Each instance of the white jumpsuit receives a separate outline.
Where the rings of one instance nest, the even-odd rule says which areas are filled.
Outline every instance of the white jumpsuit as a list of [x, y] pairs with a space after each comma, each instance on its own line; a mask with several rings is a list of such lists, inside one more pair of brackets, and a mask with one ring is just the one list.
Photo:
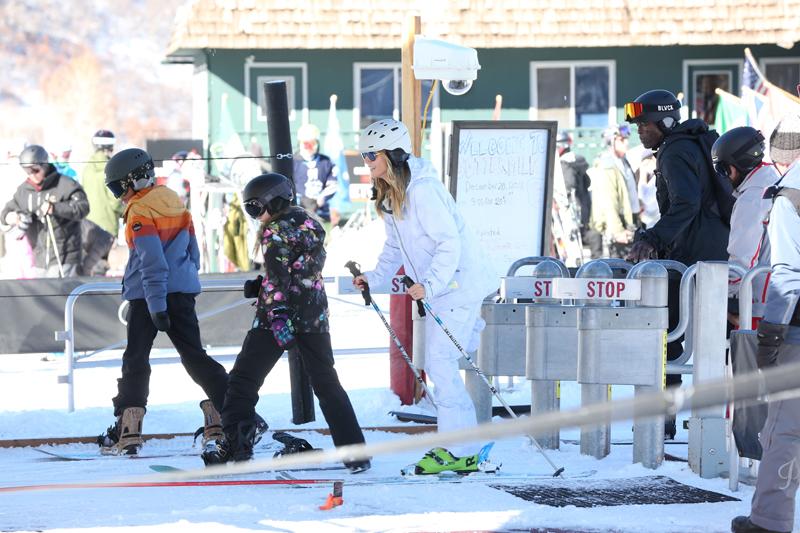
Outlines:
[[[399, 219], [392, 214], [384, 213], [386, 240], [375, 269], [364, 274], [370, 285], [380, 284], [395, 274], [400, 266], [404, 266], [406, 274], [425, 287], [426, 300], [451, 333], [468, 352], [476, 350], [484, 323], [480, 316], [480, 309], [483, 298], [496, 289], [499, 281], [492, 279], [480, 256], [476, 241], [458, 210], [452, 197], [439, 180], [433, 166], [425, 160], [412, 157], [408, 160], [412, 176], [406, 191], [406, 201]], [[472, 426], [477, 423], [474, 405], [466, 390], [459, 371], [460, 352], [430, 315], [425, 321], [425, 371], [433, 382], [439, 430], [446, 431]], [[456, 456], [477, 453], [474, 443], [450, 448]]]

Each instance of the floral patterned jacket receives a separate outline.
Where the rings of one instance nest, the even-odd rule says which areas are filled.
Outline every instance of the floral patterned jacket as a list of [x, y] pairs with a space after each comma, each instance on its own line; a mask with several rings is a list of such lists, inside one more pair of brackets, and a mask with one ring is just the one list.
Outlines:
[[290, 321], [296, 332], [321, 333], [329, 331], [329, 313], [322, 272], [326, 257], [324, 246], [325, 232], [320, 223], [301, 207], [294, 206], [267, 224], [261, 238], [261, 246], [264, 259], [265, 273], [258, 299], [254, 328], [269, 329], [274, 320]]

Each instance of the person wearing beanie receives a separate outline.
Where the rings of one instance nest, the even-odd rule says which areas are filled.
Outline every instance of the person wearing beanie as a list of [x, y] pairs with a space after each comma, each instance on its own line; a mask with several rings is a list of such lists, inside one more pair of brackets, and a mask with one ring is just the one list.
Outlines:
[[[774, 199], [769, 216], [768, 235], [771, 245], [771, 258], [772, 275], [769, 283], [764, 318], [758, 325], [758, 348], [756, 356], [758, 368], [765, 370], [778, 366], [786, 366], [800, 362], [800, 270], [800, 214], [800, 116], [793, 115], [785, 118], [779, 123], [770, 138], [770, 156], [782, 178], [765, 194]], [[748, 533], [792, 530], [794, 524], [795, 498], [798, 487], [797, 462], [800, 455], [800, 397], [784, 400], [771, 401], [768, 405], [768, 416], [760, 435], [763, 452], [749, 516], [739, 516], [733, 519], [730, 529], [735, 533]]]

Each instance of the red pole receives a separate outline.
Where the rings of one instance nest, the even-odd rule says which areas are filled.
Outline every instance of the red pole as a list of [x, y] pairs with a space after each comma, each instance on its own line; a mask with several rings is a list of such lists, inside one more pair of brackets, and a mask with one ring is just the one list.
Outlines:
[[[402, 405], [414, 405], [415, 381], [414, 375], [395, 344], [390, 339], [390, 385], [393, 392], [399, 396]], [[397, 336], [413, 361], [412, 342], [412, 323], [411, 312], [412, 300], [407, 294], [390, 296], [390, 314], [389, 321]], [[403, 275], [404, 271], [402, 267], [397, 274]]]

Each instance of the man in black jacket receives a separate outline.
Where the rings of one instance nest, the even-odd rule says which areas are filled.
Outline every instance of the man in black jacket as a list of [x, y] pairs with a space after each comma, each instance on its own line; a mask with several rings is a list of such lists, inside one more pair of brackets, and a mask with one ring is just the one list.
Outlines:
[[35, 269], [39, 277], [70, 277], [78, 275], [81, 258], [81, 240], [80, 221], [89, 212], [89, 204], [81, 185], [69, 178], [62, 176], [48, 160], [48, 153], [42, 146], [32, 145], [24, 149], [19, 156], [20, 163], [27, 175], [27, 179], [17, 189], [13, 197], [5, 206], [0, 214], [0, 221], [8, 225], [15, 225], [25, 234], [33, 251]]
[[[661, 219], [652, 227], [639, 233], [627, 259], [636, 262], [649, 259], [671, 259], [689, 266], [697, 262], [714, 260], [727, 261], [728, 225], [722, 220], [714, 191], [710, 152], [710, 147], [717, 136], [702, 120], [692, 119], [680, 123], [680, 103], [671, 92], [664, 90], [652, 90], [640, 95], [635, 101], [625, 105], [626, 121], [637, 125], [639, 137], [644, 147], [655, 151], [657, 200]], [[679, 294], [680, 278], [670, 271], [669, 290], [669, 326], [672, 330], [679, 321]], [[674, 360], [682, 354], [682, 338], [667, 345], [667, 360]], [[681, 382], [681, 375], [667, 375], [666, 386], [678, 386]], [[668, 420], [665, 434], [675, 437], [675, 418]]]
[[557, 135], [556, 144], [563, 174], [565, 186], [569, 198], [570, 206], [580, 230], [582, 243], [590, 252], [590, 258], [595, 259], [603, 256], [602, 235], [590, 227], [591, 203], [591, 195], [590, 190], [591, 180], [588, 174], [589, 165], [585, 158], [571, 151], [572, 139], [567, 132], [559, 131]]

